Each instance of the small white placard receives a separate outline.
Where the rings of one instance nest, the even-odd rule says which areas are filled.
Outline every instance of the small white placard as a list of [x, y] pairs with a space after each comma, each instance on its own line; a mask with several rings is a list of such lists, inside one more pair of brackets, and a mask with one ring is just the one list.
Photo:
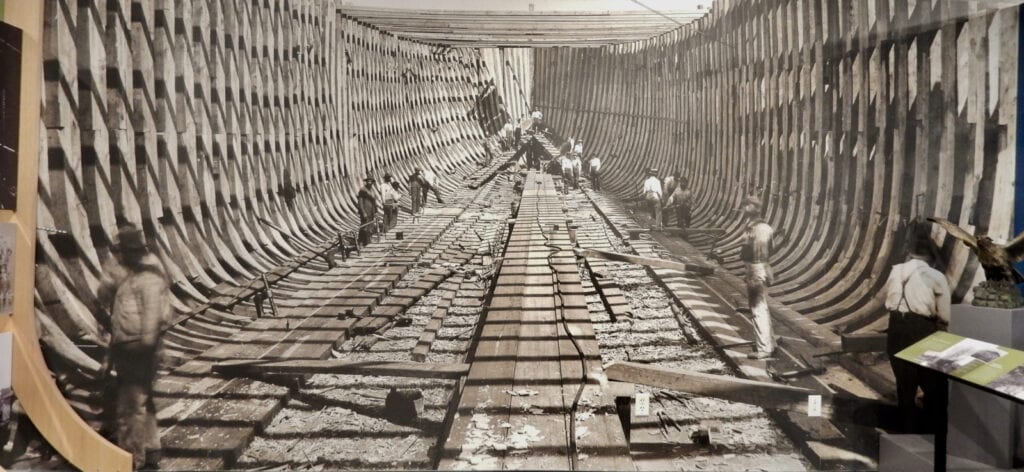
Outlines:
[[650, 413], [650, 394], [646, 392], [636, 393], [635, 399], [634, 416], [641, 417], [648, 416]]
[[13, 343], [13, 337], [11, 332], [0, 333], [0, 389], [11, 388], [12, 381]]
[[808, 395], [808, 407], [807, 409], [809, 417], [820, 417], [822, 414], [822, 395]]

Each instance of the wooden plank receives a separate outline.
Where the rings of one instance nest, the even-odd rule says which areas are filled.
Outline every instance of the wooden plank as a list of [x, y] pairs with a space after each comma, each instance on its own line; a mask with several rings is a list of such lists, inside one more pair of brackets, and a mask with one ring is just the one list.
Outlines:
[[213, 371], [228, 376], [237, 376], [271, 374], [299, 375], [316, 374], [338, 374], [376, 376], [387, 376], [436, 379], [458, 379], [467, 375], [469, 371], [469, 364], [426, 364], [414, 362], [362, 361], [348, 361], [336, 359], [328, 360], [294, 360], [280, 361], [246, 360], [222, 361], [213, 365]]

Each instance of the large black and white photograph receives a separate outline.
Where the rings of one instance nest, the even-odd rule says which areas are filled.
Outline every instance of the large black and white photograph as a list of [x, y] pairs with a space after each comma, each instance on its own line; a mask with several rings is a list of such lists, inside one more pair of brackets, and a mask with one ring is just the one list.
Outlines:
[[0, 21], [0, 64], [4, 64], [0, 71], [0, 210], [15, 210], [17, 199], [19, 119], [20, 113], [21, 51], [22, 33], [20, 29]]
[[965, 339], [942, 351], [926, 351], [918, 359], [922, 365], [955, 376], [962, 376], [974, 369], [986, 363], [992, 362], [1007, 354], [1007, 351], [996, 345], [971, 339]]
[[[1024, 463], [1015, 432], [1020, 412], [1015, 400], [948, 379], [1023, 349], [1024, 215], [1024, 142], [1020, 137], [1022, 0], [180, 0], [174, 1], [0, 0], [2, 19], [24, 30], [22, 84], [9, 92], [22, 121], [21, 156], [0, 177], [31, 176], [9, 218], [34, 254], [34, 268], [19, 280], [19, 309], [10, 320], [24, 368], [16, 372], [11, 421], [0, 427], [0, 467], [16, 470], [452, 470], [763, 471], [1011, 469]], [[932, 335], [965, 341], [926, 354], [924, 367], [896, 356]]]

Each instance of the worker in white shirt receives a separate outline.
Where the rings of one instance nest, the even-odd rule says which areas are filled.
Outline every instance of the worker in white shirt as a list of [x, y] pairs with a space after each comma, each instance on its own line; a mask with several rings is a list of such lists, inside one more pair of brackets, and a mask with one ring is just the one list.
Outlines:
[[600, 191], [601, 161], [597, 156], [592, 156], [589, 161], [590, 171], [590, 177], [592, 189], [596, 191]]
[[398, 208], [400, 197], [399, 192], [395, 189], [391, 174], [386, 173], [383, 178], [384, 182], [380, 189], [380, 196], [383, 208], [384, 227], [384, 231], [387, 231], [394, 227], [397, 223], [399, 209]]
[[563, 188], [566, 194], [568, 194], [569, 186], [572, 180], [573, 172], [573, 163], [571, 158], [565, 154], [561, 154], [558, 158], [561, 165], [561, 170], [563, 181]]
[[439, 204], [444, 204], [437, 187], [437, 176], [430, 168], [425, 166], [422, 171], [423, 191], [423, 197], [422, 201], [425, 206], [428, 198], [429, 192], [433, 192]]
[[579, 182], [582, 169], [582, 160], [580, 154], [573, 154], [571, 161], [572, 165], [572, 181], [574, 189], [579, 190], [580, 188]]
[[582, 156], [583, 150], [583, 141], [581, 140], [576, 140], [573, 147], [573, 153]]
[[[902, 424], [906, 432], [934, 433], [940, 425], [936, 424], [938, 419], [946, 417], [941, 410], [946, 407], [948, 393], [945, 378], [942, 374], [894, 357], [897, 353], [935, 332], [944, 329], [949, 323], [950, 301], [950, 289], [946, 276], [929, 265], [928, 247], [931, 242], [928, 234], [921, 230], [913, 242], [909, 258], [906, 262], [893, 266], [884, 291], [885, 305], [890, 314], [887, 335], [887, 352], [895, 376], [898, 402]], [[924, 414], [917, 414], [916, 399], [919, 386], [923, 393]]]
[[507, 122], [502, 129], [502, 146], [503, 150], [509, 150], [513, 148], [514, 134], [514, 126], [511, 122]]
[[647, 172], [647, 177], [642, 186], [641, 199], [649, 206], [652, 217], [652, 229], [660, 229], [661, 225], [661, 212], [662, 190], [661, 182], [656, 176], [657, 170], [651, 167]]
[[774, 277], [769, 259], [772, 251], [773, 228], [765, 222], [762, 216], [762, 204], [760, 198], [752, 195], [745, 199], [742, 209], [748, 223], [741, 249], [741, 260], [746, 263], [746, 278], [748, 297], [748, 304], [753, 320], [755, 339], [755, 351], [747, 356], [752, 359], [766, 359], [774, 356], [775, 344], [771, 315], [767, 298], [767, 287], [773, 283]]

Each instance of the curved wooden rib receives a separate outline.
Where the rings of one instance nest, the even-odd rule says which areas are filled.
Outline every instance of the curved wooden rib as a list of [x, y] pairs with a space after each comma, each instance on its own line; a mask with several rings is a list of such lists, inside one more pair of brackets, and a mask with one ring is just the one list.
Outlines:
[[[789, 236], [772, 257], [777, 276], [771, 295], [812, 319], [838, 330], [873, 329], [884, 314], [873, 296], [882, 288], [890, 267], [905, 257], [908, 225], [927, 216], [944, 216], [962, 226], [983, 228], [1000, 237], [1009, 237], [1013, 200], [999, 196], [1012, 194], [1016, 116], [1016, 50], [992, 45], [1013, 43], [1019, 28], [1016, 8], [983, 11], [968, 2], [890, 2], [883, 0], [775, 0], [720, 1], [706, 18], [649, 40], [589, 49], [549, 49], [536, 51], [535, 105], [544, 112], [547, 123], [564, 136], [583, 136], [587, 153], [601, 156], [605, 167], [604, 188], [626, 198], [636, 197], [645, 167], [656, 166], [664, 174], [678, 167], [689, 178], [695, 194], [694, 225], [727, 229], [719, 245], [731, 271], [742, 272], [738, 254], [743, 225], [735, 210], [746, 192], [761, 192], [768, 222]], [[932, 232], [957, 299], [970, 297], [969, 288], [981, 275], [971, 253], [937, 229]], [[694, 241], [705, 249], [713, 242], [707, 238]]]

